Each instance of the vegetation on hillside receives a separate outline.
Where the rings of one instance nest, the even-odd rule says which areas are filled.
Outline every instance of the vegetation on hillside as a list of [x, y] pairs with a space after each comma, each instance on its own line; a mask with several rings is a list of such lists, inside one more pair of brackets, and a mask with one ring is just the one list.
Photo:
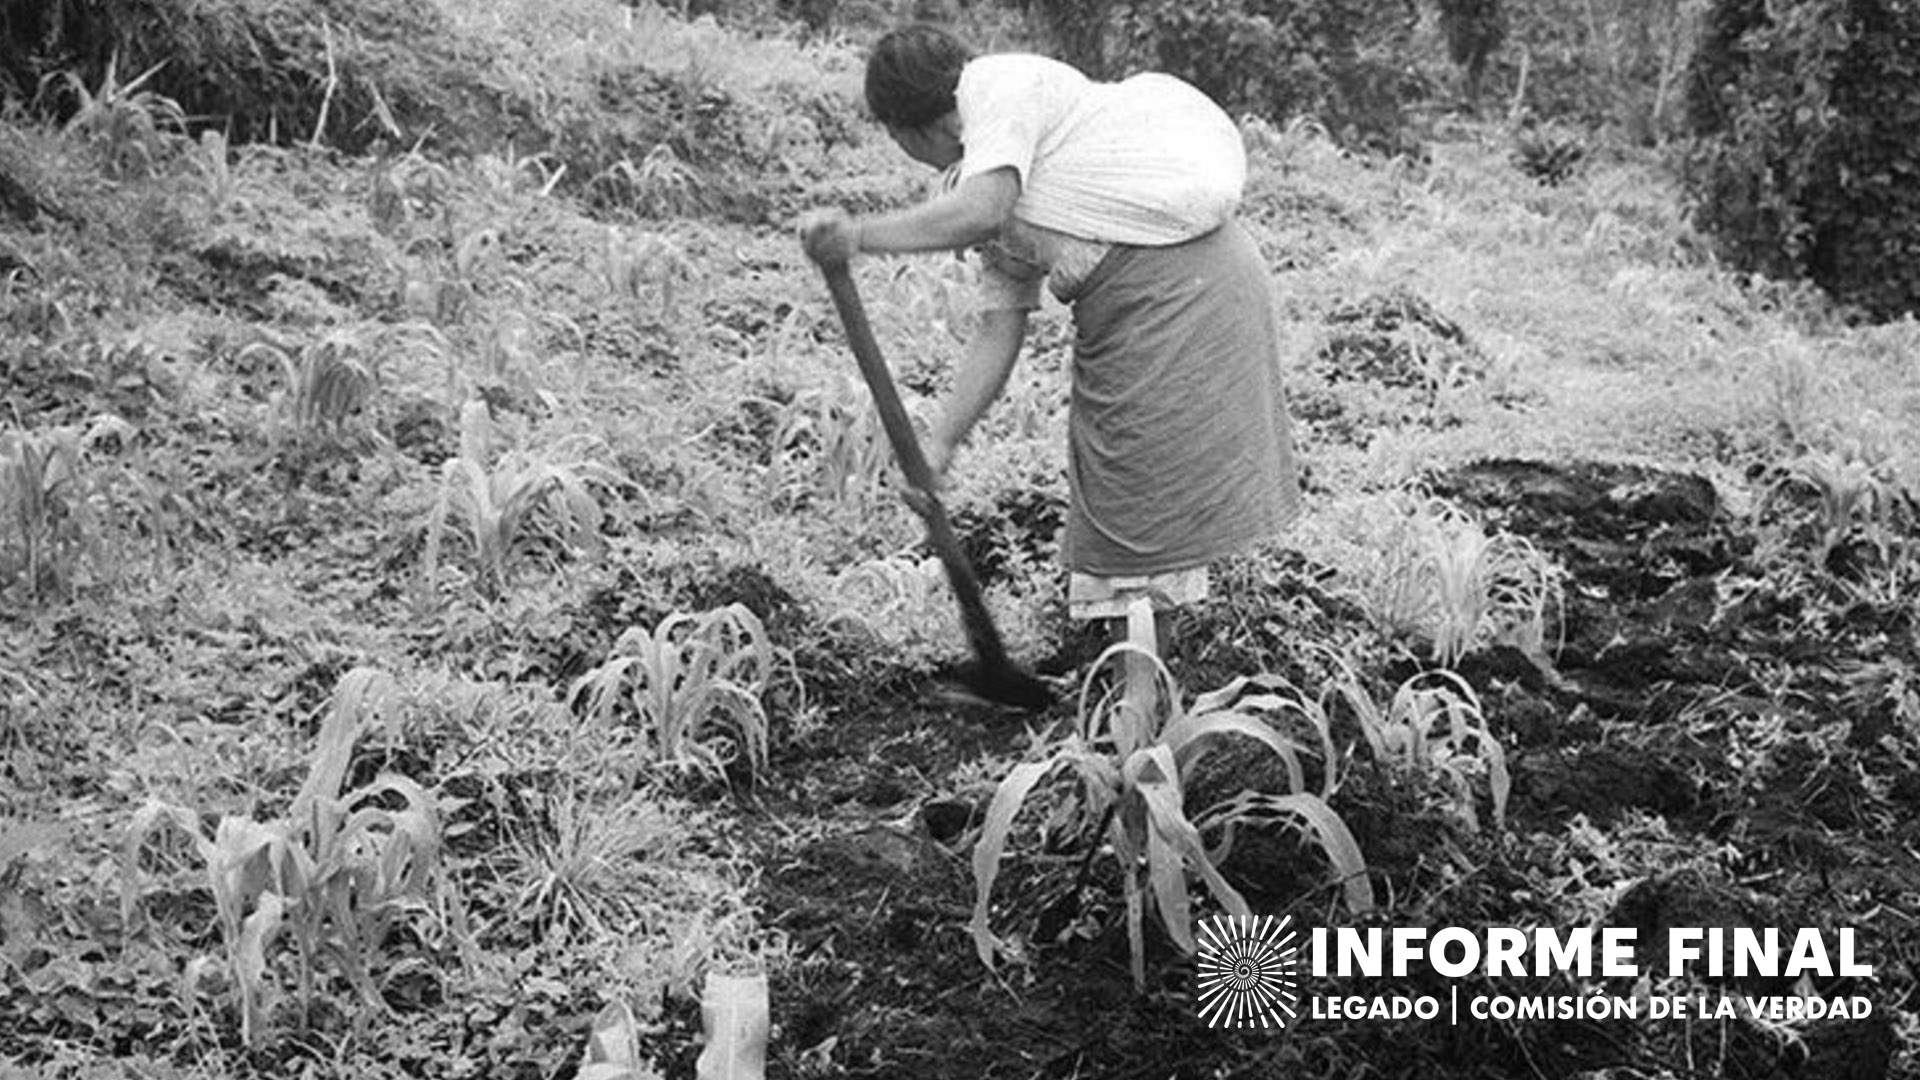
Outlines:
[[[1068, 322], [1044, 310], [1007, 393], [954, 468], [947, 500], [1012, 650], [1063, 690], [1060, 707], [1014, 723], [938, 696], [939, 672], [966, 649], [938, 564], [927, 557], [825, 292], [788, 228], [800, 207], [902, 203], [927, 181], [859, 117], [859, 46], [905, 5], [615, 3], [4, 0], [0, 174], [0, 1077], [691, 1076], [704, 975], [759, 970], [772, 980], [775, 1077], [1188, 1075], [1915, 1076], [1920, 752], [1920, 378], [1913, 320], [1869, 324], [1806, 285], [1731, 272], [1693, 225], [1668, 155], [1692, 33], [1640, 34], [1633, 13], [1691, 27], [1696, 5], [1503, 3], [1505, 39], [1482, 55], [1424, 10], [1390, 20], [1422, 99], [1340, 97], [1382, 55], [1364, 33], [1338, 54], [1259, 5], [1129, 3], [1127, 56], [1190, 57], [1223, 20], [1359, 67], [1322, 71], [1308, 114], [1242, 118], [1253, 166], [1243, 214], [1275, 270], [1310, 500], [1294, 533], [1215, 570], [1215, 596], [1176, 618], [1155, 662], [1066, 621], [1058, 562]], [[1623, 1025], [1545, 1020], [1441, 1026], [1316, 1019], [1275, 1034], [1210, 1031], [1196, 1016], [1196, 919], [1241, 911], [1317, 925], [1852, 927], [1875, 978], [1794, 986], [1658, 977], [1639, 987], [1555, 977], [1524, 993], [1866, 995], [1871, 1020]], [[932, 257], [858, 263], [858, 283], [913, 411], [945, 390], [969, 320], [969, 265]], [[1071, 4], [922, 5], [998, 46], [1040, 42]], [[1479, 974], [1452, 985], [1421, 965], [1379, 993], [1522, 993]], [[1477, 120], [1443, 109], [1454, 61], [1485, 107]], [[1365, 100], [1391, 139], [1347, 139]]]

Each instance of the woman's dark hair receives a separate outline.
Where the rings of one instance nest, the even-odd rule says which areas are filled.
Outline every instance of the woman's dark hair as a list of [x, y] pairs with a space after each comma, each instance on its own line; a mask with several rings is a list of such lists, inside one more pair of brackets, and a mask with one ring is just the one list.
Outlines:
[[865, 77], [865, 97], [875, 119], [886, 125], [914, 128], [924, 127], [956, 108], [955, 92], [963, 66], [973, 57], [971, 50], [952, 34], [930, 25], [913, 25], [891, 31], [879, 40], [868, 59]]

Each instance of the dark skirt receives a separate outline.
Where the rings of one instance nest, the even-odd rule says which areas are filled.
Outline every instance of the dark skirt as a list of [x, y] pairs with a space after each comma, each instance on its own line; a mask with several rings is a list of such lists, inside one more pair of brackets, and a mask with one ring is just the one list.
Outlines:
[[1073, 303], [1076, 336], [1069, 427], [1069, 476], [1072, 495], [1063, 548], [1069, 569], [1104, 576], [1164, 573], [1201, 566], [1274, 534], [1292, 523], [1299, 499], [1292, 434], [1281, 378], [1278, 322], [1271, 278], [1254, 241], [1233, 222], [1205, 236], [1170, 247], [1116, 246], [1086, 279]]

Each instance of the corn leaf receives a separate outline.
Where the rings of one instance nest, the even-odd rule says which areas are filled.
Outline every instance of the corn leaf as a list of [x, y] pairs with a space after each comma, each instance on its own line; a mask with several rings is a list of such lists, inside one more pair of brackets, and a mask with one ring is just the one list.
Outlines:
[[991, 969], [1002, 943], [991, 933], [989, 921], [991, 891], [998, 874], [999, 865], [1014, 818], [1036, 784], [1065, 759], [1057, 755], [1044, 761], [1017, 763], [1001, 781], [988, 808], [980, 836], [976, 843], [972, 857], [972, 867], [976, 885], [976, 902], [968, 928], [982, 962]]
[[1174, 941], [1189, 954], [1195, 949], [1185, 871], [1190, 868], [1201, 877], [1215, 897], [1234, 915], [1250, 915], [1244, 899], [1217, 871], [1194, 824], [1187, 817], [1172, 751], [1162, 744], [1131, 757], [1125, 770], [1130, 786], [1139, 793], [1147, 809], [1148, 864], [1161, 917]]
[[[1169, 669], [1153, 652], [1130, 641], [1121, 641], [1107, 647], [1094, 662], [1082, 684], [1077, 713], [1078, 730], [1085, 741], [1094, 745], [1111, 745], [1117, 756], [1124, 758], [1154, 741], [1167, 716], [1178, 711], [1179, 689]], [[1127, 701], [1124, 664], [1130, 660], [1147, 664], [1153, 681], [1153, 702]], [[1097, 703], [1093, 697], [1094, 686], [1101, 681], [1095, 676], [1110, 665], [1122, 666], [1121, 677], [1108, 686]]]
[[1224, 858], [1232, 843], [1236, 829], [1245, 824], [1274, 823], [1300, 828], [1321, 848], [1343, 890], [1349, 912], [1356, 915], [1374, 910], [1375, 903], [1363, 856], [1349, 829], [1327, 803], [1312, 794], [1277, 795], [1263, 792], [1245, 792], [1206, 810], [1195, 823], [1202, 834], [1218, 829], [1223, 840], [1213, 854], [1216, 860]]
[[135, 812], [126, 830], [121, 852], [122, 914], [125, 921], [131, 922], [138, 900], [139, 855], [154, 832], [166, 824], [173, 824], [192, 840], [204, 866], [211, 867], [216, 859], [212, 843], [203, 833], [197, 816], [185, 808], [150, 799]]
[[268, 949], [282, 928], [286, 906], [278, 894], [269, 892], [261, 895], [258, 905], [245, 919], [232, 951], [235, 980], [240, 992], [242, 1005], [243, 1040], [248, 1047], [258, 1046], [257, 1038], [264, 1029], [270, 1005], [271, 987], [266, 978]]
[[[1251, 739], [1273, 751], [1286, 767], [1291, 792], [1303, 790], [1305, 786], [1304, 768], [1299, 757], [1306, 748], [1276, 731], [1262, 718], [1235, 712], [1181, 716], [1168, 726], [1162, 736], [1163, 743], [1174, 752], [1182, 775], [1189, 775], [1210, 749], [1214, 736], [1237, 735]], [[1331, 765], [1329, 761], [1326, 775], [1331, 776]]]
[[318, 800], [338, 797], [350, 762], [352, 751], [366, 716], [382, 714], [392, 700], [394, 684], [390, 676], [376, 669], [362, 666], [349, 672], [336, 687], [332, 706], [319, 734], [314, 763], [306, 781], [295, 798], [293, 814], [296, 820]]

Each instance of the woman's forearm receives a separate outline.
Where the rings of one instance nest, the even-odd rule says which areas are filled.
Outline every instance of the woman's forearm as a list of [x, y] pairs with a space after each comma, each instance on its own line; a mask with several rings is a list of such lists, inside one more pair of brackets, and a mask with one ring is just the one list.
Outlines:
[[954, 389], [930, 430], [934, 449], [932, 456], [936, 471], [943, 471], [952, 455], [1004, 390], [1024, 339], [1028, 316], [1024, 309], [1006, 309], [983, 312], [956, 371]]
[[858, 247], [863, 253], [892, 254], [962, 249], [990, 240], [1000, 232], [1009, 219], [1020, 192], [1019, 176], [1009, 167], [968, 178], [950, 192], [913, 207], [859, 219]]

